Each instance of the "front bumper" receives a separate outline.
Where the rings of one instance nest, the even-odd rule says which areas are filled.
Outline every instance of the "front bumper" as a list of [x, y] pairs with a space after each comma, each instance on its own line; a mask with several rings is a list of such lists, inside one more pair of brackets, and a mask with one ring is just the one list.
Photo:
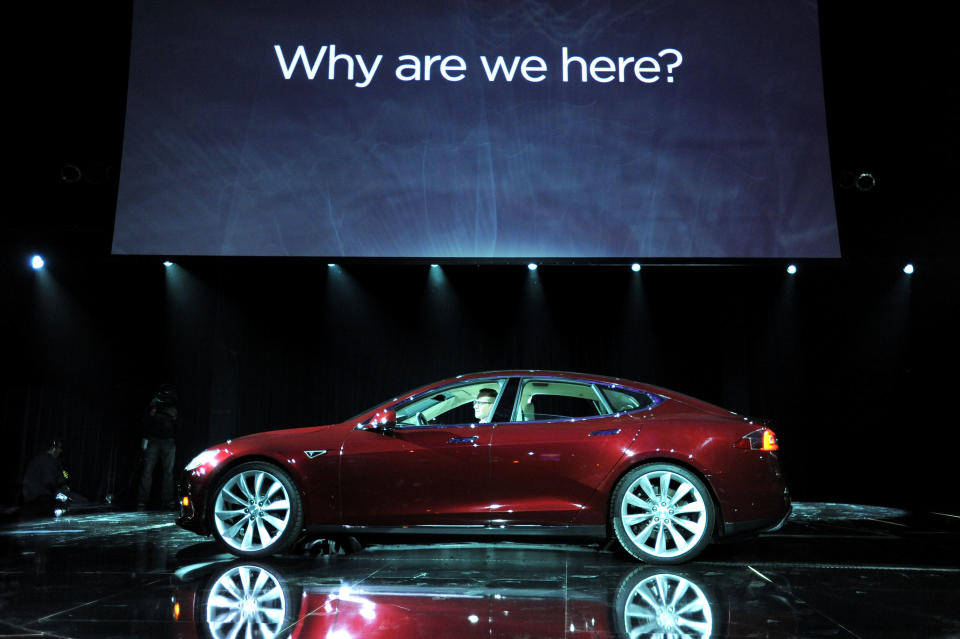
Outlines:
[[[185, 473], [178, 483], [178, 493], [179, 514], [176, 520], [177, 525], [187, 530], [205, 536], [210, 534], [204, 514], [205, 509], [202, 497], [197, 494], [195, 483], [191, 482], [189, 473]], [[183, 504], [186, 497], [187, 505]]]

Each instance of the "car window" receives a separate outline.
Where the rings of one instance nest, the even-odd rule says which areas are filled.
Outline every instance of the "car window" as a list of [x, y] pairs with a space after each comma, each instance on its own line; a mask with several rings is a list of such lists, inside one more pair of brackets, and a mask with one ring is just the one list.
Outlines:
[[514, 421], [544, 421], [576, 418], [593, 417], [610, 413], [604, 400], [600, 397], [592, 384], [581, 383], [562, 380], [525, 380], [522, 386], [516, 413], [514, 417]]
[[398, 426], [447, 425], [476, 423], [473, 409], [473, 403], [481, 389], [490, 389], [496, 392], [498, 401], [506, 379], [499, 378], [479, 381], [472, 381], [440, 388], [396, 405]]
[[654, 404], [653, 398], [645, 392], [622, 388], [615, 388], [602, 386], [599, 388], [614, 412], [625, 412], [642, 409]]

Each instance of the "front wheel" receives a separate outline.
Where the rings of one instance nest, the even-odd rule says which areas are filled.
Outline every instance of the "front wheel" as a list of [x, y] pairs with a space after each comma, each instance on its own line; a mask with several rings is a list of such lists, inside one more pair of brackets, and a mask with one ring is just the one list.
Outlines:
[[214, 535], [231, 553], [243, 557], [260, 557], [283, 552], [295, 542], [300, 533], [303, 523], [303, 510], [299, 494], [293, 482], [287, 474], [275, 465], [263, 462], [249, 462], [232, 469], [218, 486], [215, 495], [212, 516]]
[[634, 557], [650, 564], [679, 564], [694, 558], [711, 542], [714, 525], [714, 505], [705, 484], [691, 471], [673, 464], [656, 463], [638, 467], [628, 472], [617, 484], [611, 501], [610, 516], [613, 530], [621, 546]]

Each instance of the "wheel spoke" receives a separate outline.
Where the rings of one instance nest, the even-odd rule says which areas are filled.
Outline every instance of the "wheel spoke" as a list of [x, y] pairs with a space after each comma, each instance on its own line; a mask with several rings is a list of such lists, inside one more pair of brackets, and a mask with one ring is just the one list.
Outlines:
[[246, 625], [245, 623], [241, 622], [236, 624], [228, 636], [228, 639], [236, 639], [239, 633]]
[[671, 503], [675, 504], [687, 494], [694, 487], [689, 483], [685, 481], [671, 498]]
[[654, 505], [650, 503], [641, 499], [640, 497], [633, 493], [627, 493], [625, 496], [625, 500], [628, 504], [637, 508], [650, 509]]
[[677, 614], [680, 615], [690, 616], [691, 613], [695, 613], [701, 617], [709, 617], [709, 605], [706, 604], [704, 600], [697, 598], [684, 606], [676, 608]]
[[656, 525], [656, 522], [651, 520], [643, 530], [637, 535], [635, 540], [638, 545], [643, 545], [647, 541]]
[[265, 570], [258, 570], [253, 588], [253, 595], [259, 600], [262, 593], [268, 585], [271, 578], [270, 574]]
[[643, 491], [647, 496], [650, 500], [656, 502], [658, 498], [655, 490], [651, 484], [648, 476], [643, 476], [640, 480], [639, 485]]
[[270, 487], [264, 497], [268, 499], [273, 496], [276, 492], [281, 491], [283, 487], [281, 483], [276, 480]]
[[242, 593], [244, 600], [250, 593], [250, 578], [249, 567], [245, 566], [239, 566], [238, 573], [242, 588]]
[[[277, 608], [267, 608], [260, 611], [260, 612], [270, 623], [275, 625], [281, 623], [284, 618], [284, 613], [283, 609]], [[266, 634], [263, 636], [270, 636], [270, 634]]]
[[247, 526], [242, 540], [240, 546], [242, 550], [247, 550], [251, 549], [253, 534], [254, 527], [251, 522]]
[[664, 607], [668, 607], [667, 598], [667, 594], [669, 589], [669, 585], [667, 581], [668, 577], [667, 575], [657, 575], [655, 578], [659, 595], [659, 600], [658, 605]]
[[244, 515], [243, 509], [225, 509], [219, 508], [215, 510], [215, 515], [219, 518], [223, 520], [227, 520]]
[[674, 609], [678, 609], [679, 605], [689, 588], [689, 583], [686, 579], [681, 579], [679, 585], [675, 590], [672, 598], [670, 604]]
[[237, 605], [238, 599], [234, 597], [229, 597], [222, 594], [216, 594], [218, 595], [211, 596], [208, 603], [208, 606], [220, 608], [232, 609]]
[[240, 505], [246, 505], [247, 501], [233, 494], [230, 490], [230, 486], [225, 486], [223, 490], [221, 491], [221, 495], [226, 497]]
[[694, 535], [699, 535], [703, 530], [703, 525], [699, 522], [694, 522], [683, 519], [673, 519], [674, 523], [678, 524], [688, 531]]
[[698, 501], [696, 501], [685, 505], [676, 510], [674, 514], [700, 513], [704, 511], [705, 507], [703, 503]]
[[666, 527], [669, 532], [672, 539], [673, 539], [676, 549], [681, 552], [687, 548], [689, 542], [677, 531], [672, 522], [668, 522]]
[[236, 479], [236, 484], [247, 499], [248, 501], [254, 499], [254, 495], [250, 491], [249, 487], [247, 484], [249, 477], [250, 473], [241, 473]]
[[664, 472], [659, 476], [660, 482], [660, 495], [661, 499], [667, 498], [669, 494], [669, 488], [672, 477], [672, 474], [668, 472]]
[[289, 509], [289, 503], [286, 499], [273, 502], [263, 507], [263, 510], [272, 510]]
[[636, 603], [632, 603], [628, 604], [624, 612], [625, 618], [637, 618], [647, 620], [655, 618], [655, 613], [651, 610], [654, 606], [650, 605], [649, 600], [644, 600], [649, 606], [643, 606]]
[[664, 527], [662, 522], [659, 522], [659, 525], [657, 525], [657, 534], [655, 544], [655, 550], [658, 555], [662, 555], [665, 551], [665, 544]]
[[651, 592], [651, 590], [648, 585], [647, 587], [641, 589], [636, 592], [637, 596], [644, 602], [649, 609], [655, 613], [660, 604], [656, 601], [655, 594]]
[[628, 515], [623, 517], [623, 522], [625, 526], [633, 526], [643, 522], [650, 519], [653, 515], [650, 513], [637, 513], [639, 514]]
[[261, 546], [263, 547], [268, 545], [272, 543], [273, 539], [267, 530], [262, 521], [258, 520], [256, 524], [258, 534]]
[[255, 475], [254, 490], [254, 499], [260, 499], [262, 492], [262, 485], [265, 477], [265, 473], [260, 472]]
[[266, 604], [282, 598], [283, 594], [282, 591], [278, 585], [275, 584], [262, 594], [257, 597], [257, 602], [265, 605]]
[[242, 518], [235, 523], [226, 531], [223, 534], [224, 537], [231, 540], [235, 539], [240, 529], [249, 519], [249, 515], [245, 514]]

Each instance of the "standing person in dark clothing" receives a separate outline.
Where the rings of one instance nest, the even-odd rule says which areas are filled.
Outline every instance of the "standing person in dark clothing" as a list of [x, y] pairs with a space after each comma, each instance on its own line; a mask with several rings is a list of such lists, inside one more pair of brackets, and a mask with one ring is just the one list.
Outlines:
[[171, 385], [165, 383], [151, 401], [144, 419], [144, 437], [142, 441], [144, 452], [144, 460], [137, 501], [138, 509], [144, 509], [149, 498], [155, 469], [159, 460], [161, 472], [161, 503], [164, 508], [175, 508], [173, 489], [173, 474], [176, 445], [176, 437], [179, 415], [176, 389]]
[[55, 508], [64, 508], [68, 498], [69, 488], [66, 482], [67, 476], [62, 467], [60, 458], [63, 448], [62, 440], [55, 437], [50, 448], [36, 455], [29, 463], [23, 479], [22, 487], [23, 507], [24, 511], [28, 513], [50, 515], [55, 514]]

